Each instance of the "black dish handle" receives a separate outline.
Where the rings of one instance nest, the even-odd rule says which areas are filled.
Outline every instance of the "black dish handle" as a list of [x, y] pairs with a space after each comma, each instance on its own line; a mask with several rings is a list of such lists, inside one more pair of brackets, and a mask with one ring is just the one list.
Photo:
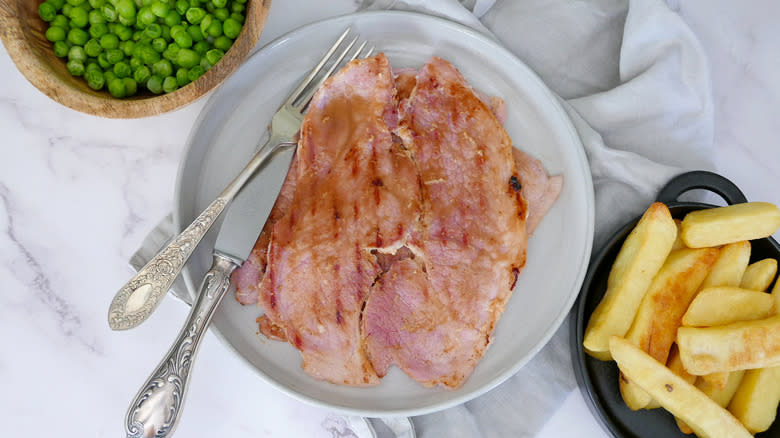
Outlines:
[[719, 195], [730, 205], [748, 202], [747, 199], [740, 189], [732, 182], [726, 178], [718, 174], [706, 171], [691, 171], [677, 176], [668, 182], [661, 190], [658, 195], [657, 200], [666, 204], [670, 204], [677, 203], [678, 197], [685, 192], [696, 189], [706, 189]]

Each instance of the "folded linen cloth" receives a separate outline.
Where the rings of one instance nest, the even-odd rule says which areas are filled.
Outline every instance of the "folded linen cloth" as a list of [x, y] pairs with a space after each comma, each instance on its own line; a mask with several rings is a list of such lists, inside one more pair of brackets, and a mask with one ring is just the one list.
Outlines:
[[[661, 0], [428, 0], [368, 0], [360, 4], [337, 8], [307, 3], [307, 19], [314, 20], [353, 10], [390, 8], [424, 12], [460, 22], [497, 39], [535, 71], [560, 98], [580, 136], [591, 167], [596, 197], [595, 252], [616, 228], [645, 209], [663, 184], [680, 172], [692, 169], [711, 169], [713, 116], [708, 64], [702, 49], [686, 23]], [[412, 419], [418, 437], [533, 437], [571, 391], [577, 390], [569, 354], [568, 321], [520, 372], [492, 391], [463, 405]], [[131, 261], [138, 270], [175, 231], [169, 217], [152, 232]], [[287, 31], [301, 24], [299, 17], [275, 15], [274, 31]], [[413, 436], [414, 431], [396, 421], [391, 428], [395, 436]], [[173, 294], [189, 301], [182, 281], [173, 286]], [[285, 12], [296, 8], [287, 1]], [[281, 19], [293, 24], [286, 29]]]

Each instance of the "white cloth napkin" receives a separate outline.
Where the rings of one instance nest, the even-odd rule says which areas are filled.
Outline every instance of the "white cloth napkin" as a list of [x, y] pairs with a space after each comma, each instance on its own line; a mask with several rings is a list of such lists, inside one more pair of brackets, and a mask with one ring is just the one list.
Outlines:
[[[497, 39], [534, 70], [558, 96], [577, 128], [590, 163], [596, 197], [595, 252], [615, 229], [632, 217], [641, 213], [654, 198], [659, 188], [675, 175], [689, 169], [711, 169], [713, 116], [708, 64], [700, 44], [682, 19], [661, 0], [428, 0], [368, 0], [354, 9], [406, 9], [437, 15], [468, 25]], [[417, 434], [421, 437], [530, 437], [536, 434], [568, 394], [576, 388], [569, 352], [568, 323], [564, 323], [545, 348], [518, 373], [494, 390], [465, 404], [438, 413], [413, 418]], [[155, 253], [161, 242], [175, 230], [164, 220], [139, 250], [133, 262], [136, 268]], [[321, 13], [307, 9], [308, 21], [333, 15], [333, 11], [324, 6]], [[289, 3], [284, 9], [294, 11]]]

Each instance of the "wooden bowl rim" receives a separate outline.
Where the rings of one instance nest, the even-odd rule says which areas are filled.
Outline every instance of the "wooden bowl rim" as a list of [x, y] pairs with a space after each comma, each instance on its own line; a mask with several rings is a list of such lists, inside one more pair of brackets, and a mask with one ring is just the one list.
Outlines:
[[114, 98], [105, 90], [92, 94], [64, 85], [63, 81], [51, 72], [49, 68], [34, 55], [37, 49], [32, 47], [23, 27], [22, 18], [14, 14], [9, 3], [4, 0], [0, 8], [0, 23], [4, 23], [4, 29], [0, 29], [0, 37], [9, 55], [19, 71], [33, 86], [53, 100], [72, 109], [92, 115], [109, 118], [127, 119], [148, 117], [165, 113], [192, 103], [216, 87], [237, 69], [255, 46], [264, 27], [270, 7], [271, 0], [247, 0], [246, 20], [253, 19], [252, 26], [244, 25], [233, 45], [218, 63], [195, 81], [171, 93], [139, 98], [121, 99]]

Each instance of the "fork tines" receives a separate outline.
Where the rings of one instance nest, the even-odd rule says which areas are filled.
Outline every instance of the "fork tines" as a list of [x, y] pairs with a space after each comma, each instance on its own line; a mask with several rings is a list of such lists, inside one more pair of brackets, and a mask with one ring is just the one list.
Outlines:
[[327, 78], [348, 62], [359, 58], [361, 59], [366, 58], [372, 55], [374, 51], [374, 46], [366, 48], [367, 44], [365, 40], [358, 44], [360, 37], [357, 33], [347, 41], [351, 29], [347, 28], [339, 37], [323, 57], [291, 95], [286, 103], [303, 112], [316, 91]]

